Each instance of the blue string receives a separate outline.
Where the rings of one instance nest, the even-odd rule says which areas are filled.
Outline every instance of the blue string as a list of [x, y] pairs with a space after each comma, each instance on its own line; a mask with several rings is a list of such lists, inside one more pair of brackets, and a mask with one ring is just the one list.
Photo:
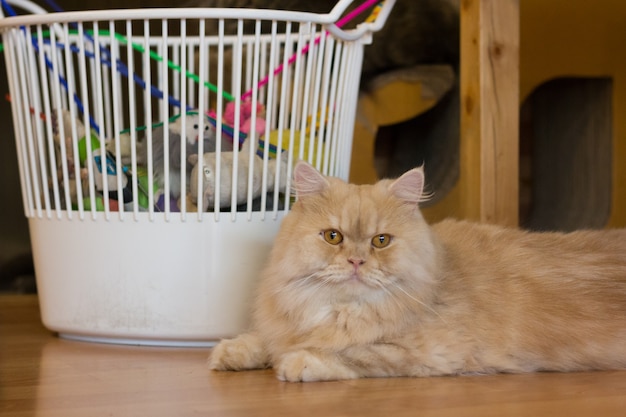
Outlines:
[[63, 12], [64, 10], [53, 0], [46, 0], [45, 2], [50, 6], [53, 11], [58, 12]]
[[[157, 98], [162, 99], [164, 98], [164, 93], [155, 86], [153, 85], [148, 86], [146, 82], [141, 77], [133, 72], [132, 77], [133, 81], [143, 89], [149, 88], [152, 95]], [[122, 75], [127, 78], [131, 77], [128, 71], [128, 67], [119, 60], [117, 60], [116, 70]], [[176, 107], [183, 108], [181, 101], [170, 95], [167, 97], [168, 103]], [[110, 60], [101, 58], [100, 62], [110, 68], [111, 68], [113, 64]], [[74, 45], [70, 45], [68, 49], [77, 54], [81, 52], [80, 48]], [[84, 50], [85, 56], [91, 59], [95, 59], [95, 53]], [[60, 42], [56, 42], [55, 46], [60, 49], [64, 48], [66, 45]], [[43, 44], [51, 45], [52, 43], [50, 39], [45, 39]], [[187, 106], [187, 110], [191, 110], [191, 106]]]

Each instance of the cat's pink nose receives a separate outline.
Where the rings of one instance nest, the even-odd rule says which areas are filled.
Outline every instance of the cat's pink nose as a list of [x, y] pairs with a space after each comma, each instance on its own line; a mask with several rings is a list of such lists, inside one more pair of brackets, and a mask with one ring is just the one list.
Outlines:
[[363, 260], [359, 258], [348, 258], [348, 262], [352, 264], [356, 267], [357, 267], [365, 263], [365, 260]]

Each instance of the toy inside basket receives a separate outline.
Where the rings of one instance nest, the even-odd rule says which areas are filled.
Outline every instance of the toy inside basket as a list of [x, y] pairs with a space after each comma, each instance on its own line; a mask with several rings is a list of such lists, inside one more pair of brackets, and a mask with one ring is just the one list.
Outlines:
[[299, 158], [309, 161], [325, 174], [347, 179], [363, 49], [383, 23], [395, 1], [387, 1], [378, 6], [378, 17], [344, 32], [340, 26], [357, 17], [364, 21], [378, 1], [369, 0], [345, 13], [351, 2], [342, 0], [326, 15], [284, 11], [240, 9], [144, 9], [40, 14], [42, 8], [22, 0], [2, 0], [3, 9], [13, 14], [12, 4], [34, 14], [0, 19], [0, 28], [4, 45], [25, 213], [29, 219], [42, 312], [46, 326], [67, 335], [137, 340], [205, 340], [235, 333], [245, 325], [255, 276], [262, 265], [281, 220], [292, 203], [289, 190], [292, 167]]

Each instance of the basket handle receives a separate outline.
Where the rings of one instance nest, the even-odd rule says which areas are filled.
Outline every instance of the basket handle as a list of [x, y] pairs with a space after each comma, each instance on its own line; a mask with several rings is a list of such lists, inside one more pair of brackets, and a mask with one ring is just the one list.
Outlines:
[[[35, 14], [45, 14], [49, 12], [40, 6], [32, 1], [28, 0], [5, 0], [2, 2], [5, 2], [12, 6], [15, 6], [30, 13]], [[0, 6], [0, 18], [6, 17], [3, 12], [3, 8]]]
[[[353, 11], [343, 18], [340, 18], [347, 8], [352, 4], [354, 0], [340, 0], [331, 11], [328, 15], [335, 23], [325, 26], [325, 29], [334, 36], [345, 41], [351, 41], [361, 38], [365, 34], [379, 31], [384, 25], [392, 9], [395, 4], [396, 0], [366, 0]], [[382, 5], [377, 12], [373, 21], [367, 21], [359, 24], [355, 29], [347, 31], [342, 30], [341, 27], [362, 11], [378, 3]]]
[[[40, 15], [49, 13], [48, 11], [36, 3], [30, 0], [2, 0], [2, 3], [6, 3], [11, 6], [14, 6], [33, 15], [40, 14]], [[54, 30], [59, 34], [57, 35], [62, 35], [62, 32], [58, 24], [52, 24], [49, 26], [54, 27]], [[0, 19], [6, 17], [3, 11], [3, 7], [0, 7]]]

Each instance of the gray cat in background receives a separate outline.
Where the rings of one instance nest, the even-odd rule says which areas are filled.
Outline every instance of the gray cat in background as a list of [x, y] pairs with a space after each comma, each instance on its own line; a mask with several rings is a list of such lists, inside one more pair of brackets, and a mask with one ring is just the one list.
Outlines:
[[[366, 87], [369, 81], [377, 75], [395, 69], [409, 67], [420, 64], [450, 64], [457, 68], [459, 56], [459, 0], [397, 0], [384, 27], [374, 35], [372, 44], [365, 47], [362, 71], [362, 86]], [[335, 6], [338, 0], [189, 0], [184, 7], [257, 8], [327, 13]], [[357, 7], [362, 2], [355, 0], [351, 8]], [[246, 32], [251, 32], [252, 26], [244, 28]], [[234, 33], [234, 27], [225, 29]], [[251, 25], [255, 22], [247, 22]]]

